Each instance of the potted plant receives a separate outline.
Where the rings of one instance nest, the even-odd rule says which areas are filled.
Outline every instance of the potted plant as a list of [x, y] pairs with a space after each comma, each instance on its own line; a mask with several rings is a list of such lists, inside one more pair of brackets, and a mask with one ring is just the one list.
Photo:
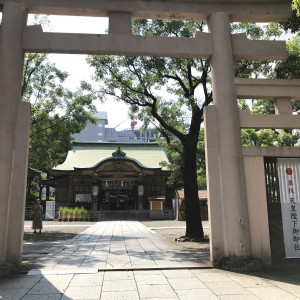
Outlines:
[[63, 207], [62, 216], [63, 221], [67, 221], [68, 216], [69, 212], [69, 208], [67, 207]]
[[63, 215], [63, 208], [64, 207], [60, 206], [58, 212], [58, 221], [62, 221]]
[[81, 212], [82, 218], [83, 219], [81, 220], [86, 221], [87, 217], [87, 209], [86, 211], [83, 207]]
[[79, 221], [83, 221], [83, 212], [84, 208], [82, 206], [78, 211], [78, 217]]
[[68, 219], [69, 221], [73, 221], [73, 209], [71, 208], [69, 208], [68, 215]]
[[74, 221], [78, 221], [79, 215], [79, 208], [77, 207], [76, 206], [73, 210], [73, 215]]

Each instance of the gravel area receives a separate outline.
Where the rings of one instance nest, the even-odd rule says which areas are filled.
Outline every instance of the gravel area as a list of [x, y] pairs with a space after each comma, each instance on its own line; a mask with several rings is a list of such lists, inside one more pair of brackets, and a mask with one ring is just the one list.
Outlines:
[[31, 230], [32, 221], [25, 221], [24, 226], [24, 242], [45, 241], [55, 241], [72, 239], [73, 237], [87, 229], [89, 227], [96, 223], [94, 222], [70, 222], [48, 221], [43, 221], [43, 227], [41, 235], [38, 233], [34, 234], [32, 228]]
[[[41, 234], [34, 234], [31, 228], [32, 221], [25, 221], [24, 232], [24, 242], [47, 241], [55, 241], [71, 239], [76, 235], [84, 231], [90, 226], [96, 223], [94, 222], [69, 222], [47, 221], [43, 221], [43, 229]], [[186, 226], [185, 221], [163, 220], [150, 220], [148, 221], [142, 221], [141, 223], [162, 236], [171, 242], [175, 244], [185, 250], [194, 251], [209, 251], [209, 241], [195, 242], [179, 242], [174, 240], [185, 235], [185, 230]], [[208, 222], [203, 221], [203, 225], [204, 229], [204, 234], [208, 237]]]
[[[186, 225], [185, 221], [167, 220], [161, 220], [159, 221], [153, 220], [149, 221], [140, 222], [149, 228], [162, 236], [166, 239], [175, 244], [181, 248], [185, 250], [194, 251], [209, 252], [209, 240], [198, 242], [200, 241], [192, 241], [194, 242], [189, 241], [181, 242], [175, 240], [185, 235]], [[208, 226], [208, 222], [204, 220], [203, 224], [204, 230], [204, 234], [208, 239], [209, 233]]]

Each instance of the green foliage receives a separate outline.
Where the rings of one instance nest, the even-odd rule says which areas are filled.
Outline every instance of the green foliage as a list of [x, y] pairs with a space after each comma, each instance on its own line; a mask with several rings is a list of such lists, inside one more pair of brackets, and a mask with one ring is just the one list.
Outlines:
[[[100, 91], [100, 97], [113, 96], [116, 100], [124, 101], [130, 105], [131, 113], [144, 122], [144, 126], [154, 125], [165, 139], [158, 141], [167, 151], [170, 162], [169, 168], [174, 171], [168, 182], [170, 185], [182, 187], [183, 183], [182, 173], [184, 169], [183, 154], [186, 148], [185, 141], [193, 135], [193, 139], [199, 140], [197, 147], [197, 181], [200, 188], [205, 187], [205, 153], [202, 133], [194, 131], [193, 116], [200, 116], [201, 120], [196, 127], [202, 123], [202, 108], [211, 101], [210, 70], [209, 61], [196, 59], [157, 58], [145, 57], [121, 57], [89, 56], [88, 63], [95, 68], [95, 76], [98, 81], [104, 83]], [[293, 39], [288, 44], [289, 57], [286, 61], [274, 64], [267, 61], [249, 61], [245, 60], [235, 61], [235, 77], [259, 77], [263, 76], [273, 78], [281, 76], [290, 78], [300, 70], [297, 60], [299, 56], [297, 39]], [[205, 23], [192, 22], [135, 20], [133, 24], [133, 34], [147, 36], [192, 37], [195, 31], [202, 31], [207, 28]], [[288, 144], [295, 144], [295, 140], [289, 132], [284, 131], [264, 130], [260, 131], [250, 130], [242, 130], [241, 136], [243, 145], [255, 145], [260, 146]], [[232, 23], [232, 33], [241, 33], [245, 32], [248, 38], [261, 40], [279, 37], [283, 32], [282, 28], [277, 22], [261, 26], [248, 23]], [[252, 107], [252, 111], [259, 114], [274, 113], [274, 103], [270, 101], [254, 101]], [[240, 108], [248, 108], [246, 101], [241, 101]], [[175, 141], [170, 140], [172, 135], [178, 137]], [[295, 111], [298, 102], [293, 103]], [[194, 87], [198, 87], [197, 94]], [[163, 161], [161, 165], [167, 165]]]
[[[199, 109], [205, 102], [206, 98], [210, 98], [210, 91], [207, 85], [207, 77], [209, 70], [209, 62], [204, 60], [190, 59], [162, 58], [160, 57], [121, 57], [89, 56], [88, 63], [95, 68], [95, 76], [97, 81], [104, 83], [100, 90], [100, 98], [111, 96], [118, 101], [125, 101], [130, 107], [130, 112], [143, 122], [146, 128], [150, 123], [168, 135], [174, 135], [182, 137], [181, 134], [188, 134], [190, 126], [189, 121], [193, 113], [197, 113]], [[133, 33], [137, 35], [160, 36], [174, 36], [193, 37], [195, 30], [202, 30], [206, 24], [193, 22], [135, 20], [133, 23]], [[196, 97], [195, 91], [198, 87], [202, 89], [204, 96], [200, 97]]]
[[[111, 96], [116, 100], [126, 102], [129, 106], [131, 114], [143, 122], [145, 128], [150, 125], [155, 127], [162, 137], [158, 142], [166, 149], [170, 162], [168, 166], [174, 171], [167, 183], [178, 188], [182, 188], [185, 182], [196, 182], [193, 186], [197, 186], [197, 181], [201, 188], [205, 187], [205, 169], [203, 136], [202, 141], [198, 146], [199, 150], [197, 152], [197, 145], [200, 132], [200, 126], [203, 120], [203, 108], [212, 101], [210, 78], [210, 61], [201, 59], [188, 59], [153, 57], [120, 57], [90, 56], [87, 61], [95, 70], [95, 76], [97, 81], [101, 82], [99, 99]], [[182, 37], [189, 38], [194, 37], [195, 31], [203, 31], [206, 27], [205, 23], [197, 22], [146, 20], [133, 20], [133, 34], [147, 36]], [[184, 172], [188, 167], [185, 160], [191, 157], [196, 159], [199, 167], [197, 172]], [[167, 162], [161, 162], [162, 166], [166, 166]]]
[[44, 171], [48, 171], [55, 166], [64, 161], [67, 151], [71, 149], [72, 134], [80, 132], [85, 126], [88, 121], [95, 122], [93, 115], [95, 109], [93, 102], [96, 98], [90, 90], [90, 88], [86, 83], [82, 84], [81, 88], [74, 92], [64, 88], [63, 84], [66, 79], [68, 74], [59, 70], [50, 62], [45, 54], [34, 54], [30, 53], [25, 55], [23, 82], [22, 91], [22, 100], [31, 103], [31, 123], [29, 161], [29, 166], [36, 169]]
[[[254, 73], [254, 77], [263, 75], [269, 78], [287, 79], [300, 78], [300, 40], [299, 36], [291, 37], [291, 40], [287, 42], [287, 57], [284, 61], [276, 62], [274, 65], [270, 64], [262, 69], [258, 67], [259, 73]], [[241, 132], [241, 136], [242, 144], [246, 146], [294, 146], [298, 144], [300, 140], [299, 131], [265, 129], [261, 130], [247, 129], [243, 129]], [[261, 100], [254, 100], [252, 104], [251, 110], [253, 114], [275, 114], [275, 106], [273, 101]], [[287, 30], [287, 23], [279, 25], [280, 24], [272, 23], [266, 26], [264, 35], [268, 38], [272, 36], [276, 37], [282, 34], [282, 25]], [[292, 101], [292, 108], [294, 113], [299, 113], [300, 109], [300, 101]], [[239, 105], [240, 109], [248, 108], [246, 101], [240, 101]]]
[[294, 132], [293, 134], [288, 130], [281, 130], [277, 136], [277, 141], [279, 146], [294, 146], [298, 144], [300, 140], [300, 134], [299, 130]]
[[[181, 142], [177, 139], [172, 141], [168, 144], [165, 139], [160, 139], [156, 142], [158, 142], [160, 146], [166, 149], [167, 155], [170, 162], [168, 165], [166, 162], [160, 162], [161, 166], [166, 166], [173, 171], [167, 182], [168, 185], [173, 187], [176, 189], [182, 189], [184, 187], [182, 174], [183, 162], [181, 154], [178, 150], [183, 151]], [[196, 160], [197, 166], [197, 177], [198, 189], [205, 190], [206, 188], [206, 175], [205, 154], [204, 131], [201, 127], [199, 138], [197, 145], [197, 156]]]
[[196, 159], [197, 167], [197, 177], [198, 189], [202, 190], [206, 190], [207, 189], [206, 180], [206, 171], [205, 152], [205, 147], [204, 134], [204, 130], [205, 129], [201, 128], [199, 142], [198, 140], [197, 149], [197, 161]]
[[[276, 23], [270, 23], [261, 27], [256, 24], [248, 23], [232, 23], [232, 33], [245, 33], [248, 39], [259, 40], [264, 40], [279, 37], [283, 32], [279, 25]], [[273, 65], [269, 61], [241, 60], [235, 60], [234, 64], [235, 66], [235, 77], [244, 78], [255, 78], [264, 76], [265, 77], [270, 77], [273, 71]]]
[[275, 70], [276, 78], [283, 79], [291, 79], [296, 78], [294, 79], [300, 78], [300, 37], [298, 36], [293, 36], [290, 41], [287, 41], [287, 57], [284, 61], [280, 62], [277, 62], [276, 65]]
[[63, 207], [62, 212], [62, 218], [65, 219], [68, 217], [69, 213], [69, 208], [67, 207]]
[[[49, 201], [55, 201], [55, 197], [49, 197]], [[45, 201], [48, 199], [44, 198], [39, 199], [39, 197], [37, 200]]]
[[[291, 38], [291, 40], [287, 42], [287, 57], [284, 61], [280, 62], [277, 63], [275, 69], [276, 77], [280, 79], [280, 78], [287, 79], [299, 79], [300, 77], [300, 38], [299, 36], [295, 36]], [[293, 112], [299, 114], [300, 112], [300, 101], [292, 101], [292, 106]]]
[[297, 16], [300, 16], [300, 0], [293, 0], [292, 5], [292, 9], [296, 11], [297, 12]]
[[76, 206], [73, 210], [73, 216], [76, 218], [80, 217], [79, 216], [79, 208], [77, 207]]
[[59, 218], [66, 219], [74, 219], [72, 218], [86, 219], [88, 215], [88, 211], [82, 207], [80, 208], [76, 207], [72, 208], [60, 206], [58, 212]]
[[58, 212], [58, 218], [61, 219], [62, 219], [63, 215], [63, 213], [64, 207], [60, 206]]
[[294, 10], [291, 15], [289, 19], [286, 22], [282, 23], [281, 22], [281, 27], [287, 32], [295, 33], [299, 32], [300, 26], [300, 19], [297, 11], [295, 10]]
[[168, 164], [164, 161], [159, 163], [163, 167], [168, 167], [168, 169], [172, 170], [171, 176], [168, 179], [167, 183], [168, 185], [173, 187], [176, 189], [182, 189], [184, 184], [183, 185], [182, 170], [183, 166], [183, 162], [181, 154], [178, 150], [179, 148], [181, 152], [183, 151], [181, 142], [178, 139], [170, 141], [170, 143], [167, 143], [165, 139], [159, 139], [157, 142], [161, 147], [165, 148], [170, 163]]
[[85, 215], [85, 211], [87, 211], [83, 208], [85, 207], [81, 207], [79, 210], [79, 216], [84, 217]]
[[34, 202], [38, 199], [37, 198], [34, 194], [30, 193], [29, 193], [26, 198], [26, 202]]
[[[112, 97], [118, 101], [124, 101], [129, 105], [131, 114], [143, 122], [145, 128], [150, 125], [154, 126], [163, 138], [158, 142], [166, 148], [170, 163], [168, 167], [173, 169], [174, 173], [169, 179], [169, 184], [178, 187], [184, 186], [184, 189], [193, 192], [196, 187], [205, 188], [205, 155], [203, 137], [200, 127], [203, 121], [203, 108], [212, 102], [212, 95], [209, 60], [153, 57], [121, 57], [89, 56], [88, 62], [95, 70], [95, 79], [100, 83], [99, 98]], [[133, 34], [145, 36], [181, 37], [190, 38], [194, 36], [195, 31], [202, 31], [206, 29], [206, 23], [175, 21], [141, 20], [134, 20], [133, 25]], [[282, 74], [288, 72], [288, 67], [270, 62], [240, 60], [235, 62], [235, 76], [247, 78], [252, 77], [262, 77], [275, 78], [283, 68]], [[242, 134], [243, 144], [264, 146], [284, 143], [293, 143], [293, 139], [288, 132], [279, 132], [272, 130], [244, 130]], [[262, 40], [278, 37], [283, 33], [281, 27], [274, 23], [263, 26], [246, 23], [232, 23], [232, 33], [246, 32], [248, 38]], [[263, 102], [257, 101], [251, 106], [256, 113], [266, 113], [275, 112], [271, 102]], [[242, 101], [240, 105], [246, 109], [247, 103]], [[290, 45], [290, 55], [294, 52]], [[188, 204], [195, 199], [187, 199]], [[160, 164], [166, 165], [166, 161]], [[175, 135], [177, 140], [172, 139]], [[197, 163], [197, 170], [194, 168]], [[194, 195], [189, 198], [196, 198]]]
[[252, 113], [257, 114], [274, 114], [275, 112], [275, 106], [273, 101], [256, 100], [252, 102]]
[[[82, 82], [80, 87], [75, 92], [64, 88], [64, 83], [69, 74], [60, 70], [52, 63], [48, 59], [48, 54], [27, 53], [25, 55], [23, 73], [22, 100], [31, 103], [31, 126], [29, 152], [29, 166], [35, 169], [47, 172], [55, 166], [64, 161], [67, 151], [71, 149], [72, 135], [79, 132], [85, 128], [87, 122], [95, 122], [93, 115], [95, 109], [93, 102], [96, 98], [89, 84]], [[41, 24], [48, 29], [52, 28], [48, 17], [40, 15], [29, 15], [29, 25]]]

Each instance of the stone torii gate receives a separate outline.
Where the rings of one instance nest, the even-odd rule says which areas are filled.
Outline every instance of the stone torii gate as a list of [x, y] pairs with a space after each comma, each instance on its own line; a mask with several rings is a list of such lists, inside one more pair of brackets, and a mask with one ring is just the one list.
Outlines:
[[[0, 247], [0, 266], [12, 266], [17, 267], [21, 265], [26, 180], [30, 115], [30, 105], [20, 101], [24, 52], [126, 55], [202, 58], [211, 58], [214, 101], [219, 126], [215, 128], [218, 138], [216, 150], [219, 158], [219, 174], [222, 183], [217, 191], [210, 190], [210, 202], [216, 201], [221, 196], [223, 203], [216, 214], [211, 215], [212, 226], [218, 222], [217, 215], [222, 215], [226, 221], [224, 231], [231, 234], [224, 235], [212, 228], [211, 241], [212, 261], [215, 262], [222, 258], [231, 256], [244, 257], [251, 255], [251, 245], [240, 137], [240, 127], [234, 79], [234, 59], [269, 60], [279, 60], [285, 57], [285, 42], [267, 41], [249, 41], [244, 34], [231, 35], [229, 22], [255, 22], [284, 21], [290, 14], [290, 0], [121, 0], [0, 0], [0, 9], [3, 15], [0, 31]], [[44, 33], [41, 26], [25, 26], [28, 13], [43, 14], [109, 17], [109, 33], [105, 35], [86, 34]], [[142, 37], [132, 35], [131, 30], [131, 18], [137, 18], [208, 21], [209, 33], [196, 33], [195, 38]], [[208, 170], [214, 166], [208, 159]]]

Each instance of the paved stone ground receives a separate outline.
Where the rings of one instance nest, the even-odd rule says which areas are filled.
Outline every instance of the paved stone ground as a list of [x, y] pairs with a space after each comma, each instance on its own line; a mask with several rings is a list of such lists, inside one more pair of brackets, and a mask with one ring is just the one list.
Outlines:
[[[168, 244], [168, 248], [158, 247], [161, 238], [136, 221], [131, 224], [116, 222], [107, 222], [106, 227], [97, 224], [89, 228], [86, 232], [75, 237], [70, 244], [69, 241], [61, 242], [49, 251], [48, 257], [52, 259], [59, 247], [69, 252], [62, 257], [71, 257], [72, 263], [59, 265], [67, 268], [63, 270], [56, 268], [54, 264], [42, 270], [51, 274], [41, 274], [35, 275], [17, 274], [0, 277], [0, 299], [15, 300], [32, 300], [103, 299], [113, 300], [118, 299], [170, 299], [241, 300], [264, 299], [262, 300], [300, 299], [300, 270], [296, 267], [281, 267], [250, 274], [237, 273], [211, 268], [190, 268], [192, 267], [170, 269], [167, 265], [153, 269], [138, 269], [140, 268], [129, 270], [107, 269], [100, 271], [95, 268], [88, 268], [78, 267], [78, 263], [87, 253], [87, 257], [94, 251], [99, 253], [106, 248], [99, 247], [91, 249], [91, 240], [97, 244], [103, 236], [106, 247], [111, 247], [111, 251], [107, 253], [107, 261], [116, 266], [125, 261], [126, 254], [123, 245], [128, 245], [130, 257], [140, 258], [145, 259], [142, 248], [145, 252], [149, 251], [147, 258], [153, 255], [150, 261], [157, 263], [163, 262], [164, 257], [153, 254], [167, 252], [166, 261], [170, 260], [170, 253], [173, 262], [179, 248], [166, 241], [162, 242]], [[133, 239], [125, 238], [121, 239], [121, 235], [128, 236], [134, 232]], [[181, 258], [186, 259], [189, 255], [185, 255], [178, 260], [182, 262]], [[112, 257], [108, 260], [109, 253], [113, 253]], [[76, 260], [75, 251], [80, 258]], [[153, 244], [149, 238], [154, 238]], [[156, 252], [151, 251], [155, 246]], [[63, 258], [57, 256], [58, 260]]]
[[194, 252], [186, 251], [172, 244], [139, 222], [133, 221], [117, 221], [113, 222], [99, 222], [90, 227], [70, 240], [65, 241], [51, 242], [46, 241], [31, 243], [25, 243], [23, 251], [23, 267], [29, 269], [41, 269], [45, 270], [53, 269], [60, 270], [82, 268], [94, 268], [102, 270], [117, 269], [142, 269], [200, 267], [205, 267], [210, 266], [208, 252]]
[[0, 278], [0, 298], [8, 300], [40, 300], [95, 299], [108, 300], [129, 299], [177, 299], [186, 300], [190, 299], [215, 300], [243, 300], [268, 299], [273, 300], [292, 299], [300, 299], [300, 283], [298, 275], [287, 270], [281, 270], [279, 275], [275, 275], [274, 271], [261, 273], [260, 275], [233, 273], [215, 269], [201, 269], [193, 270], [185, 269], [183, 270], [159, 270], [111, 271], [104, 271], [93, 274], [39, 275], [35, 276], [19, 275], [10, 276], [5, 278]]

